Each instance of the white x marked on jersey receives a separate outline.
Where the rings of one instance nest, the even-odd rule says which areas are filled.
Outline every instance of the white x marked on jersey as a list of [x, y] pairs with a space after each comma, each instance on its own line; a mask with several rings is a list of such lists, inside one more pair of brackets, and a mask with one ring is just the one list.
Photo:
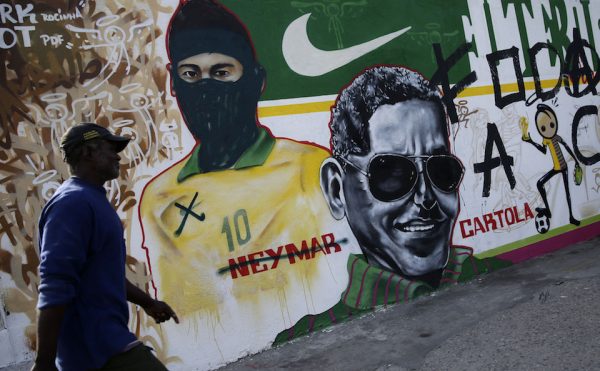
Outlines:
[[289, 67], [295, 72], [301, 75], [313, 77], [323, 75], [345, 65], [362, 56], [378, 48], [411, 29], [410, 26], [403, 29], [354, 46], [342, 49], [328, 51], [319, 49], [314, 46], [308, 38], [307, 29], [307, 22], [312, 13], [307, 13], [290, 23], [284, 34], [282, 42], [282, 51], [285, 59]]

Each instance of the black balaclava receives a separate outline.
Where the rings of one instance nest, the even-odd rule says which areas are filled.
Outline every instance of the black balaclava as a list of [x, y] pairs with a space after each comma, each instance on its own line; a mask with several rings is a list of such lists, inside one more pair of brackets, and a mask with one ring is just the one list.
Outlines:
[[[189, 1], [181, 6], [172, 18], [168, 35], [168, 44], [169, 56], [172, 63], [172, 78], [177, 100], [188, 127], [195, 138], [201, 142], [200, 167], [206, 171], [231, 167], [239, 157], [256, 139], [258, 132], [256, 120], [256, 111], [264, 77], [264, 70], [256, 61], [251, 42], [243, 25], [230, 11], [212, 1], [201, 1]], [[241, 78], [235, 82], [224, 82], [212, 79], [202, 79], [193, 83], [186, 82], [177, 75], [177, 65], [181, 60], [202, 53], [218, 53], [230, 56], [238, 60], [243, 65], [243, 73]]]

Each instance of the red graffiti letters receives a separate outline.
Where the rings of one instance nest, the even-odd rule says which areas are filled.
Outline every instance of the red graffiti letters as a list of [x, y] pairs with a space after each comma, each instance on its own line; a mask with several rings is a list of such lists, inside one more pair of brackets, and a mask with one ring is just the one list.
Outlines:
[[461, 234], [463, 238], [473, 237], [478, 234], [486, 233], [497, 229], [502, 228], [534, 218], [534, 216], [528, 203], [524, 203], [523, 207], [521, 211], [515, 206], [485, 214], [480, 217], [475, 217], [471, 219], [466, 219], [459, 222]]
[[276, 269], [281, 258], [287, 259], [291, 265], [301, 261], [313, 260], [319, 252], [325, 255], [341, 251], [341, 245], [335, 241], [333, 233], [320, 235], [320, 238], [315, 237], [302, 241], [300, 245], [300, 249], [293, 243], [278, 246], [276, 249], [269, 249], [252, 253], [236, 258], [229, 259], [227, 269], [230, 273], [232, 278], [236, 279], [240, 276], [246, 276], [250, 274], [255, 274], [269, 270]]

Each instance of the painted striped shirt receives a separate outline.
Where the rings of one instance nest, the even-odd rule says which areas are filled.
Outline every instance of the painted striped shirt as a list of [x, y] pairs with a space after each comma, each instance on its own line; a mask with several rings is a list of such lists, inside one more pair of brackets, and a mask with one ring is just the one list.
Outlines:
[[549, 148], [552, 157], [553, 163], [553, 169], [559, 171], [567, 169], [567, 165], [559, 145], [559, 143], [564, 143], [563, 139], [558, 135], [556, 135], [550, 139], [545, 138], [542, 143]]
[[[351, 254], [348, 261], [349, 281], [346, 289], [341, 295], [341, 299], [334, 307], [320, 314], [303, 316], [293, 327], [278, 334], [273, 344], [276, 345], [319, 329], [344, 320], [354, 315], [371, 310], [378, 306], [406, 302], [433, 291], [433, 287], [422, 281], [408, 279], [396, 273], [369, 265], [363, 255], [357, 255]], [[512, 264], [496, 258], [478, 259], [474, 257], [472, 248], [461, 246], [452, 246], [448, 263], [441, 274], [440, 287], [468, 280], [477, 275], [486, 273]]]

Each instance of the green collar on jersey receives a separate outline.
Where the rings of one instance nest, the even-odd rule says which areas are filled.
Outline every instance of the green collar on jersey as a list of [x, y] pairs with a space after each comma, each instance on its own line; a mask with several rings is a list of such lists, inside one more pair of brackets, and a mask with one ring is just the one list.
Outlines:
[[[233, 166], [232, 169], [237, 170], [249, 167], [262, 165], [266, 160], [271, 152], [275, 144], [275, 139], [269, 134], [265, 128], [261, 127], [260, 126], [257, 140], [243, 153]], [[192, 154], [184, 166], [179, 173], [177, 178], [178, 184], [193, 175], [203, 173], [202, 169], [199, 167], [198, 160], [200, 145], [199, 145], [193, 150]]]

